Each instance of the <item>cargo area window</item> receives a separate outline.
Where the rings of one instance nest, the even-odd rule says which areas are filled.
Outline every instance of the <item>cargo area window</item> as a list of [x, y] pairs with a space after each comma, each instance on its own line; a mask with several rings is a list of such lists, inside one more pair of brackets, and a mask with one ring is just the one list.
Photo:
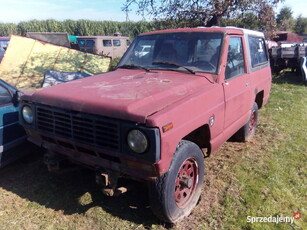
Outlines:
[[113, 40], [113, 46], [121, 46], [121, 44], [120, 40]]
[[266, 64], [268, 61], [268, 56], [267, 54], [265, 42], [263, 38], [250, 36], [248, 37], [250, 52], [250, 56], [252, 67], [255, 67], [259, 65]]
[[111, 40], [103, 40], [103, 46], [106, 47], [111, 47], [112, 45], [112, 44]]
[[230, 39], [228, 53], [227, 61], [225, 78], [228, 79], [242, 74], [245, 73], [244, 60], [243, 47], [242, 43], [242, 39], [239, 37], [231, 37]]

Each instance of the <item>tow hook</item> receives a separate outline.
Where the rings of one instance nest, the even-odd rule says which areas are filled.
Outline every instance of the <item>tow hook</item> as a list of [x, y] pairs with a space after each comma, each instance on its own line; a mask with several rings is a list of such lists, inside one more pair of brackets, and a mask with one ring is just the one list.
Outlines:
[[119, 196], [119, 195], [124, 193], [127, 192], [127, 188], [123, 187], [117, 187], [118, 180], [119, 176], [119, 173], [117, 172], [106, 170], [102, 170], [104, 171], [97, 171], [96, 176], [96, 183], [101, 186], [102, 186], [102, 191], [104, 195], [111, 196]]
[[44, 154], [44, 162], [47, 166], [49, 172], [58, 173], [58, 172], [62, 171], [62, 169], [66, 167], [67, 163], [67, 159], [63, 156], [54, 152], [50, 151], [49, 151]]

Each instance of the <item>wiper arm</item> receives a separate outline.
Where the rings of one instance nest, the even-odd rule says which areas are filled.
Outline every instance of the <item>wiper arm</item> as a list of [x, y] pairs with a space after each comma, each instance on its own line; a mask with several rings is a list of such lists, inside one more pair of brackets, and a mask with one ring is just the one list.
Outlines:
[[193, 70], [189, 68], [175, 63], [169, 62], [154, 62], [151, 64], [161, 64], [173, 66], [180, 68], [180, 67], [184, 69], [193, 74], [195, 74], [195, 70], [194, 72]]
[[133, 69], [140, 69], [144, 70], [148, 72], [150, 71], [150, 69], [140, 66], [134, 65], [130, 65], [127, 64], [119, 66], [117, 68]]

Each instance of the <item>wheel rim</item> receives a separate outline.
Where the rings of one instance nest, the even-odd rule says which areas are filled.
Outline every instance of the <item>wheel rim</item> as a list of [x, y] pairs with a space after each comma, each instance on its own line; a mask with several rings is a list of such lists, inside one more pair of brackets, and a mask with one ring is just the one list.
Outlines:
[[252, 110], [254, 111], [252, 112], [249, 124], [249, 130], [248, 134], [251, 135], [255, 128], [257, 123], [257, 114], [256, 110]]
[[181, 166], [177, 175], [175, 182], [175, 190], [174, 194], [176, 203], [179, 208], [184, 208], [190, 201], [194, 195], [198, 182], [198, 167], [197, 163], [194, 158], [190, 158], [186, 160], [185, 160]]

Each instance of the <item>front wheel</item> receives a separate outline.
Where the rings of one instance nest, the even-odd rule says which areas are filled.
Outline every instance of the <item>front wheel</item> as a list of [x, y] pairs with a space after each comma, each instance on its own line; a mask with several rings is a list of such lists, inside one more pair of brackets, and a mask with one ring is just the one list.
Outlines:
[[165, 222], [174, 223], [186, 216], [188, 216], [196, 205], [201, 193], [201, 190], [204, 177], [204, 159], [202, 151], [197, 145], [190, 141], [182, 140], [179, 144], [173, 157], [169, 170], [164, 175], [149, 183], [149, 192], [151, 207], [155, 215]]

